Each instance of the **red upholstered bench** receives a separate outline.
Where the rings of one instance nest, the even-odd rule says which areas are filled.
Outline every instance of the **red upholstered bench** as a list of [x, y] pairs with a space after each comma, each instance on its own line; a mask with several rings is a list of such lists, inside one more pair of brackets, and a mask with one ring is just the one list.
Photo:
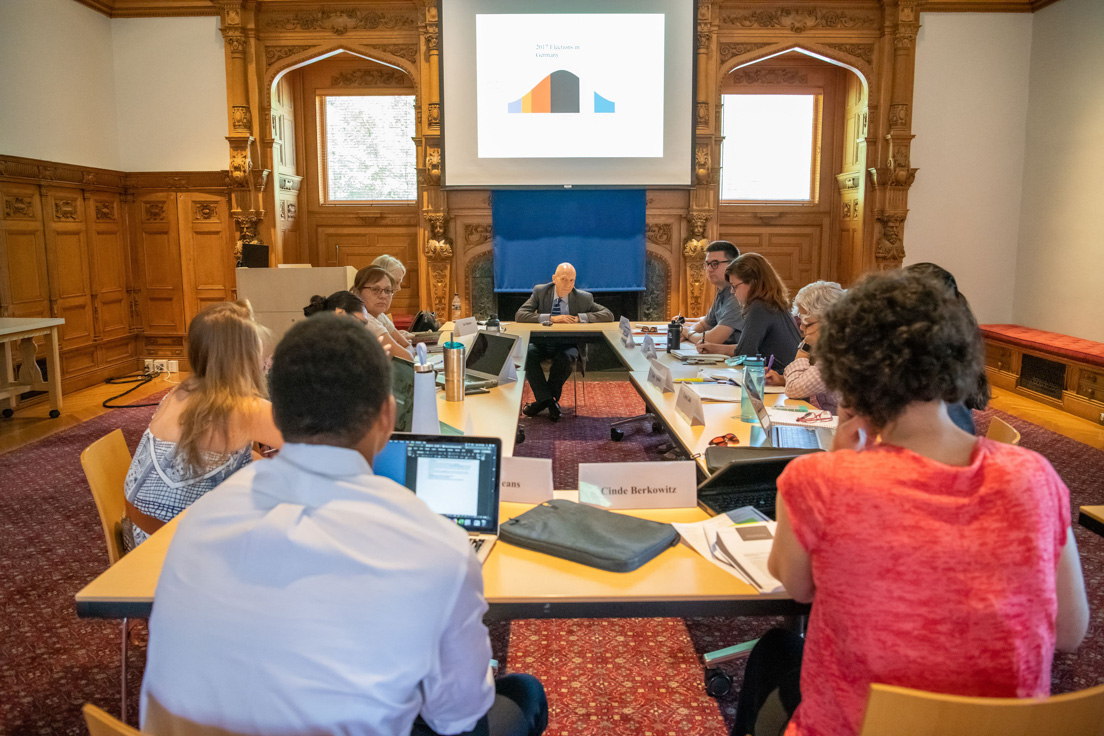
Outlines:
[[986, 344], [986, 366], [990, 382], [994, 385], [1055, 404], [1060, 404], [1064, 410], [1104, 424], [1104, 343], [1010, 324], [980, 325]]

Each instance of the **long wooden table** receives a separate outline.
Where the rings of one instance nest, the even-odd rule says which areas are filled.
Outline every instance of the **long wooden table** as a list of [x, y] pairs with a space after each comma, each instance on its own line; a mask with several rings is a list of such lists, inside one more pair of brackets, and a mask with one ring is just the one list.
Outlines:
[[1104, 505], [1097, 505], [1093, 506], [1080, 506], [1079, 523], [1083, 526], [1099, 535], [1104, 536]]
[[[44, 390], [48, 392], [52, 419], [61, 415], [62, 399], [58, 328], [66, 321], [60, 318], [0, 318], [0, 343], [3, 353], [3, 363], [0, 367], [0, 400], [6, 399], [8, 406], [2, 413], [8, 418], [19, 405], [19, 396], [27, 391]], [[32, 338], [37, 336], [44, 336], [46, 341], [47, 375], [44, 379], [35, 358], [36, 349]], [[19, 351], [22, 359], [19, 374], [15, 375], [13, 359], [14, 355], [13, 346]]]
[[[762, 595], [743, 582], [717, 568], [681, 542], [631, 573], [612, 573], [518, 547], [499, 541], [483, 566], [484, 594], [489, 606], [489, 619], [538, 618], [692, 616], [715, 615], [803, 615], [809, 607], [797, 603], [784, 594]], [[152, 609], [157, 581], [170, 543], [183, 512], [75, 595], [78, 616], [98, 618], [148, 617]], [[624, 512], [661, 522], [691, 522], [705, 520], [706, 514], [698, 508]], [[499, 518], [504, 521], [532, 508], [524, 504], [502, 503]], [[577, 491], [556, 491], [557, 496], [577, 500]]]

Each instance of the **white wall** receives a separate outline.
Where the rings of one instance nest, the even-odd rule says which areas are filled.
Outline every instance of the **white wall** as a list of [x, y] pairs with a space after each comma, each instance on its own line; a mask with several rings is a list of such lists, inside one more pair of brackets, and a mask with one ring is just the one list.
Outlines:
[[1013, 317], [1013, 284], [1015, 279], [1019, 233], [1033, 23], [1031, 14], [957, 13], [923, 13], [917, 42], [911, 163], [920, 170], [909, 193], [909, 213], [905, 225], [906, 264], [925, 261], [937, 263], [953, 273], [981, 323], [1010, 322]]
[[1017, 264], [1014, 315], [1015, 323], [1104, 342], [1104, 234], [1100, 214], [1104, 209], [1104, 6], [1100, 0], [1062, 0], [1034, 13], [1030, 91], [1026, 149], [1026, 172], [1020, 221], [1020, 244]]
[[111, 21], [114, 51], [114, 74], [118, 114], [117, 138], [123, 171], [163, 171], [220, 170], [228, 168], [226, 74], [223, 42], [217, 17], [182, 18], [118, 19]]
[[118, 169], [120, 163], [114, 75], [112, 69], [112, 44], [111, 21], [105, 16], [71, 0], [0, 0], [0, 153], [94, 167]]

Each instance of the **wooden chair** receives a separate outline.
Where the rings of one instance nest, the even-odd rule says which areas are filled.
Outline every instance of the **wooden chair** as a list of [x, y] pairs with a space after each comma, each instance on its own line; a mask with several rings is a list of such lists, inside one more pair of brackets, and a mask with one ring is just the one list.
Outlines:
[[[121, 534], [121, 524], [125, 511], [124, 483], [131, 461], [131, 456], [121, 430], [117, 429], [90, 445], [81, 453], [80, 460], [97, 508], [104, 534], [110, 565], [118, 561], [123, 554]], [[127, 719], [127, 675], [128, 619], [124, 618], [122, 622], [121, 666], [121, 719], [125, 723]]]
[[860, 736], [1035, 736], [1039, 734], [1061, 734], [1065, 736], [1104, 736], [1104, 685], [1076, 692], [1043, 699], [994, 698], [954, 696], [879, 684], [872, 684]]
[[85, 704], [82, 709], [85, 718], [85, 722], [90, 736], [142, 736], [141, 732], [116, 719], [101, 709], [91, 704]]
[[1006, 422], [995, 416], [991, 420], [986, 433], [986, 438], [1013, 445], [1019, 445], [1021, 437], [1020, 432]]

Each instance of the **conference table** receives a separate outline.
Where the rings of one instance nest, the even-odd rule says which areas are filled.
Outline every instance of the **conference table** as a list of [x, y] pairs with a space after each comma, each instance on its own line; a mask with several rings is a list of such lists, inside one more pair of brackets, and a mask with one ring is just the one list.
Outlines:
[[1084, 527], [1092, 531], [1101, 536], [1104, 536], [1104, 505], [1096, 505], [1092, 506], [1080, 506], [1079, 523]]
[[[806, 615], [810, 607], [793, 601], [785, 594], [761, 594], [749, 585], [715, 566], [681, 542], [631, 573], [612, 573], [511, 545], [499, 541], [484, 564], [484, 594], [489, 606], [488, 619], [533, 618], [778, 615]], [[544, 332], [560, 337], [602, 335], [614, 349], [657, 419], [669, 427], [679, 444], [688, 451], [700, 451], [714, 435], [733, 432], [747, 443], [752, 426], [739, 420], [738, 404], [706, 404], [707, 426], [691, 427], [674, 409], [674, 394], [662, 394], [646, 382], [646, 360], [637, 348], [624, 347], [616, 323], [543, 326], [511, 323], [507, 330], [520, 336], [522, 357], [530, 339]], [[96, 618], [148, 617], [152, 609], [158, 576], [181, 514], [76, 594], [77, 615]], [[506, 457], [513, 454], [525, 373], [519, 370], [518, 381], [457, 402], [448, 402], [438, 392], [438, 419], [475, 436], [500, 436]], [[701, 508], [623, 511], [653, 521], [691, 523], [709, 518]], [[530, 505], [503, 502], [500, 507], [500, 521], [522, 514]], [[577, 490], [559, 490], [557, 496], [577, 500]], [[673, 357], [661, 354], [660, 361], [678, 363]], [[704, 468], [703, 457], [696, 460]]]

